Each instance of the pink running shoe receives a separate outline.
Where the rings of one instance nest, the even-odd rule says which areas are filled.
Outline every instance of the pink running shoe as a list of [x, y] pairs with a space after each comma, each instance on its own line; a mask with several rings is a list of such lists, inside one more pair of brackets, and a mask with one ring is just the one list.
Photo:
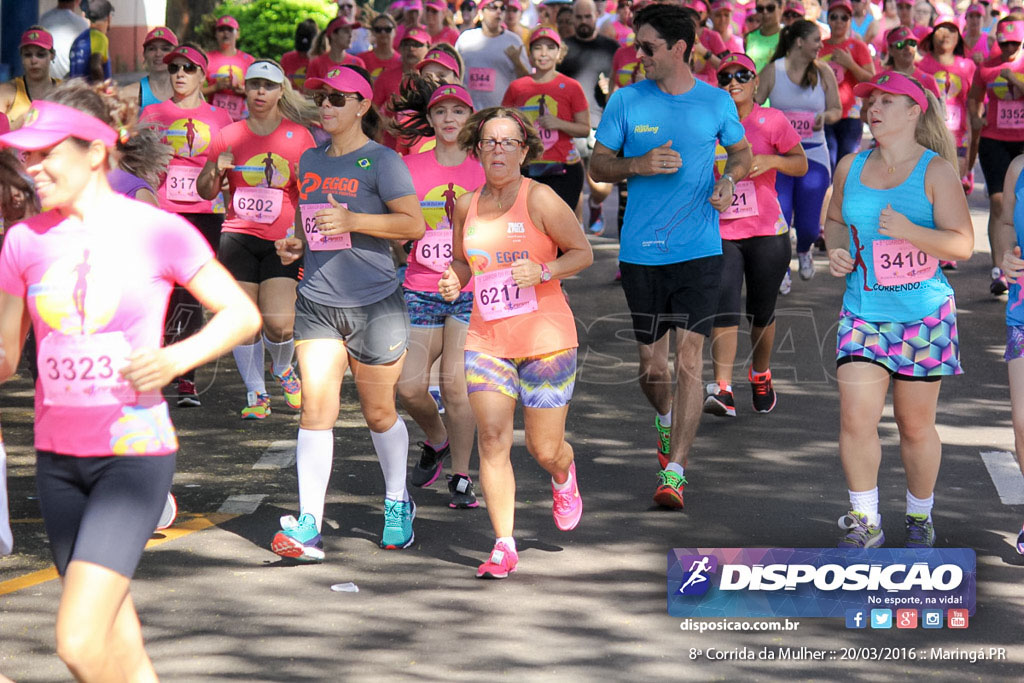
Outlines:
[[518, 554], [503, 542], [496, 542], [487, 561], [479, 566], [476, 573], [477, 578], [503, 579], [507, 578], [509, 574], [517, 570]]
[[583, 510], [583, 504], [577, 483], [575, 462], [570, 465], [569, 471], [572, 482], [572, 486], [568, 489], [561, 491], [556, 490], [552, 483], [553, 509], [553, 515], [556, 526], [563, 531], [573, 530], [579, 523]]

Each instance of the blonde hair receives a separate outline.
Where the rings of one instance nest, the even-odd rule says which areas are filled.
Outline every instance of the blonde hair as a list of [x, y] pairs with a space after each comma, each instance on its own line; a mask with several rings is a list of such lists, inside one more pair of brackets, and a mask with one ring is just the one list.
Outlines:
[[920, 115], [915, 131], [915, 140], [921, 145], [935, 152], [952, 165], [954, 169], [958, 168], [958, 161], [955, 142], [945, 123], [943, 106], [929, 90], [923, 89], [928, 102], [928, 109]]
[[[320, 121], [319, 109], [309, 100], [295, 90], [287, 76], [281, 84], [283, 94], [276, 105], [283, 116], [291, 121], [307, 128], [313, 125], [318, 125]], [[257, 59], [254, 63], [264, 62], [274, 65], [284, 73], [283, 67], [275, 60], [267, 58]]]

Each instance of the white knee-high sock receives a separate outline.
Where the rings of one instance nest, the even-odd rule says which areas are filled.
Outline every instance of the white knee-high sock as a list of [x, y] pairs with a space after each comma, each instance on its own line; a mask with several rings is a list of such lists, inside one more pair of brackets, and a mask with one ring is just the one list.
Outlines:
[[262, 394], [267, 393], [264, 378], [264, 348], [261, 338], [255, 344], [235, 346], [233, 350], [233, 355], [240, 374], [246, 387], [247, 391]]
[[406, 480], [409, 442], [407, 427], [399, 415], [394, 425], [385, 432], [381, 433], [371, 431], [371, 437], [385, 479], [386, 497], [393, 500], [407, 500]]
[[294, 356], [294, 339], [289, 339], [283, 342], [272, 342], [263, 335], [262, 340], [270, 356], [274, 375], [279, 376], [286, 372], [288, 368], [291, 364]]
[[300, 428], [298, 432], [296, 456], [300, 504], [300, 514], [310, 513], [315, 518], [317, 529], [321, 530], [326, 493], [332, 469], [334, 439], [332, 430], [311, 430]]

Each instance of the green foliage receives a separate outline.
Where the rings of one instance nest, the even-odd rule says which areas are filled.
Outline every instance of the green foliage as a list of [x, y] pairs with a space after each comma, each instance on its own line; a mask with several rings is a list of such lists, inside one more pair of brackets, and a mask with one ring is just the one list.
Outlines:
[[231, 14], [240, 24], [239, 49], [258, 58], [280, 59], [281, 55], [294, 49], [295, 25], [308, 18], [314, 19], [322, 30], [337, 14], [336, 0], [224, 0], [211, 15], [204, 16], [197, 34], [204, 37], [203, 43], [213, 47], [213, 28], [218, 17]]

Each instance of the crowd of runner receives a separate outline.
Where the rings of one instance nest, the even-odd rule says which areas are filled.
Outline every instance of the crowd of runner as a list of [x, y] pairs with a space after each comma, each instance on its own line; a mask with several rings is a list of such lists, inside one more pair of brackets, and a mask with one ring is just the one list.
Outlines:
[[[847, 286], [838, 313], [839, 454], [850, 497], [839, 547], [870, 548], [884, 544], [877, 483], [881, 454], [878, 426], [890, 386], [907, 482], [904, 546], [927, 549], [936, 541], [932, 511], [942, 449], [934, 421], [942, 378], [961, 373], [954, 292], [945, 274], [973, 254], [974, 234], [967, 203], [979, 160], [990, 205], [991, 295], [1005, 295], [1009, 383], [1018, 460], [1024, 470], [1024, 258], [1024, 6], [859, 0], [652, 1], [516, 0], [400, 0], [381, 13], [339, 0], [337, 17], [322, 29], [311, 18], [296, 26], [294, 51], [255, 57], [238, 49], [241, 26], [229, 15], [216, 20], [212, 51], [158, 26], [143, 40], [144, 79], [113, 86], [107, 42], [112, 3], [90, 0], [84, 20], [65, 1], [24, 32], [20, 46], [24, 75], [0, 85], [0, 202], [6, 227], [0, 261], [0, 381], [24, 367], [36, 378], [35, 439], [40, 507], [64, 589], [57, 624], [59, 654], [82, 680], [152, 676], [128, 587], [147, 538], [174, 516], [170, 490], [178, 444], [164, 392], [181, 408], [201, 408], [194, 370], [231, 349], [245, 390], [239, 418], [260, 421], [281, 407], [297, 412], [298, 515], [284, 517], [270, 544], [274, 553], [305, 563], [325, 560], [321, 532], [343, 382], [349, 370], [383, 475], [383, 549], [413, 545], [416, 505], [409, 490], [446, 481], [451, 509], [478, 507], [471, 463], [474, 442], [495, 544], [475, 576], [504, 579], [519, 566], [514, 531], [515, 481], [510, 457], [516, 404], [522, 401], [527, 451], [551, 477], [553, 521], [562, 532], [576, 528], [584, 509], [565, 423], [576, 379], [577, 327], [561, 282], [594, 261], [587, 233], [619, 235], [619, 272], [639, 356], [639, 386], [654, 410], [651, 438], [660, 465], [653, 500], [665, 508], [683, 509], [686, 471], [702, 414], [737, 417], [732, 383], [741, 323], [747, 321], [753, 355], [747, 374], [755, 413], [771, 413], [779, 403], [770, 372], [777, 300], [816, 275], [816, 253]], [[410, 468], [409, 435], [400, 407], [426, 435]], [[604, 226], [603, 202], [618, 193], [617, 227]], [[702, 382], [705, 339], [710, 338], [713, 382]], [[11, 550], [5, 523], [0, 523], [0, 552]]]

